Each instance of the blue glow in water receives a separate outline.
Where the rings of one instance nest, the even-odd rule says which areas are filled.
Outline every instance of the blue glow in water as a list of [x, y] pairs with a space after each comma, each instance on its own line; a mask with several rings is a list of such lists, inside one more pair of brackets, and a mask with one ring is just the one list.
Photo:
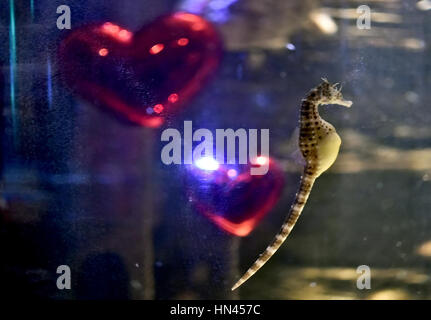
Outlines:
[[181, 9], [179, 10], [184, 10], [188, 12], [198, 14], [202, 13], [204, 7], [207, 1], [208, 0], [183, 0], [179, 7]]
[[230, 16], [229, 11], [230, 10], [225, 9], [221, 9], [223, 10], [212, 11], [208, 13], [208, 17], [211, 21], [220, 22], [220, 23], [228, 21]]
[[209, 1], [211, 2], [207, 5], [213, 10], [222, 10], [227, 8], [237, 1], [238, 0], [212, 0], [214, 1]]
[[230, 16], [229, 7], [233, 4], [239, 0], [185, 0], [179, 6], [180, 10], [184, 10], [193, 13], [206, 15], [211, 21], [220, 22], [226, 22]]
[[9, 42], [10, 50], [10, 56], [9, 60], [10, 70], [10, 91], [11, 107], [12, 125], [13, 129], [14, 143], [17, 144], [17, 135], [18, 127], [16, 111], [16, 98], [15, 94], [16, 72], [16, 36], [15, 21], [15, 17], [14, 0], [9, 0], [10, 12]]
[[270, 103], [270, 99], [266, 93], [262, 92], [257, 92], [255, 96], [255, 101], [258, 106], [262, 108], [267, 107], [269, 104]]
[[34, 0], [30, 0], [30, 8], [31, 20], [33, 23], [34, 19]]
[[52, 77], [51, 62], [49, 57], [48, 56], [47, 63], [47, 92], [48, 106], [50, 110], [52, 107]]
[[243, 77], [243, 66], [240, 64], [239, 64], [236, 69], [236, 75], [239, 80], [241, 80]]

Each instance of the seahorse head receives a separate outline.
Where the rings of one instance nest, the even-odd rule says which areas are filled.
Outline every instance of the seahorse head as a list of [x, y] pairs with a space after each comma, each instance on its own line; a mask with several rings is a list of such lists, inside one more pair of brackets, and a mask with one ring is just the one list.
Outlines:
[[352, 105], [352, 101], [345, 100], [341, 92], [341, 88], [342, 87], [338, 88], [338, 83], [334, 84], [330, 84], [327, 79], [322, 78], [323, 82], [316, 88], [320, 91], [320, 103], [323, 104], [334, 104], [341, 105], [346, 107], [350, 107]]

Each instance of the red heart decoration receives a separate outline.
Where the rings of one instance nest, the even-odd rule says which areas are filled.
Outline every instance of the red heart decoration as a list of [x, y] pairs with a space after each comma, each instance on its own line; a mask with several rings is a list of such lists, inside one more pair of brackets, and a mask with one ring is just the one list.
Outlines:
[[269, 161], [268, 172], [264, 175], [250, 175], [250, 168], [253, 165], [220, 165], [217, 169], [212, 171], [200, 169], [194, 165], [190, 166], [186, 176], [187, 193], [189, 198], [196, 210], [203, 214], [223, 230], [238, 236], [247, 236], [258, 224], [261, 220], [274, 206], [277, 202], [281, 194], [284, 184], [284, 176], [282, 170], [273, 159], [263, 158]]
[[202, 88], [204, 84], [217, 68], [222, 57], [222, 43], [218, 34], [209, 22], [194, 14], [179, 12], [159, 18], [135, 33], [109, 22], [81, 27], [71, 32], [60, 44], [59, 55], [60, 69], [68, 85], [84, 98], [112, 112], [120, 118], [136, 124], [151, 127], [159, 127], [167, 117], [177, 113]]

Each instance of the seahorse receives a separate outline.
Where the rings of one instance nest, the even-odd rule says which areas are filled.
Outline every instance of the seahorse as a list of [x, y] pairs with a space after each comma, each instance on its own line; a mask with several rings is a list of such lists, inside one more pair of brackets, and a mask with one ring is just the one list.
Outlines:
[[235, 284], [231, 290], [235, 290], [256, 273], [275, 253], [290, 234], [298, 219], [303, 209], [310, 194], [313, 185], [316, 179], [334, 163], [337, 157], [341, 143], [341, 139], [332, 125], [320, 117], [318, 110], [318, 106], [322, 105], [335, 104], [347, 107], [351, 106], [352, 102], [344, 99], [341, 93], [341, 88], [337, 88], [338, 84], [331, 85], [327, 80], [323, 78], [323, 82], [311, 90], [302, 101], [300, 109], [299, 130], [299, 147], [305, 162], [304, 168], [300, 183], [300, 186], [289, 212], [280, 230], [266, 249], [240, 279]]

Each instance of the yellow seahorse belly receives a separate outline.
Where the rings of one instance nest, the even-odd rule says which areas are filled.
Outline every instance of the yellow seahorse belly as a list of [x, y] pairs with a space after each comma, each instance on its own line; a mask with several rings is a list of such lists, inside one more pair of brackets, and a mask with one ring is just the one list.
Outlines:
[[318, 145], [316, 150], [317, 154], [317, 160], [316, 177], [320, 176], [324, 172], [334, 163], [338, 155], [341, 143], [341, 139], [338, 134], [334, 130], [328, 134], [324, 136]]

